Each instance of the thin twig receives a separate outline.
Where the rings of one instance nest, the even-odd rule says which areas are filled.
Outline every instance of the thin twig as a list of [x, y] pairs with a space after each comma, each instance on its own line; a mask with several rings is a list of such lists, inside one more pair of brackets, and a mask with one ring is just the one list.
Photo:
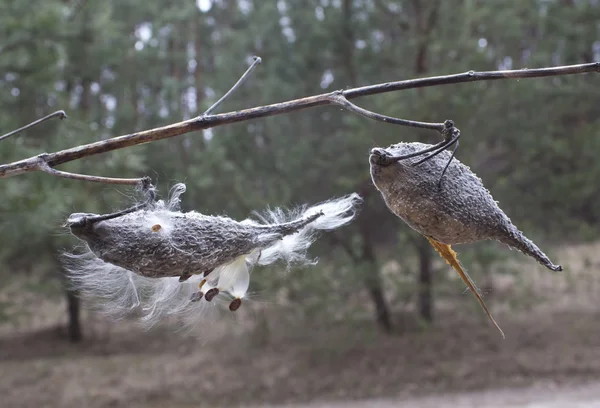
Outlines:
[[[400, 90], [450, 84], [487, 80], [494, 80], [514, 78], [529, 78], [579, 74], [594, 72], [600, 72], [600, 62], [550, 68], [478, 72], [470, 71], [466, 73], [385, 83], [329, 93], [227, 113], [204, 116], [158, 128], [134, 133], [67, 149], [45, 155], [45, 161], [51, 167], [90, 156], [145, 143], [153, 142], [204, 129], [297, 111], [318, 106], [336, 104], [336, 97], [341, 94], [348, 99]], [[38, 155], [30, 158], [0, 166], [0, 178], [5, 178], [33, 171], [40, 171], [37, 163]]]
[[395, 156], [382, 156], [379, 160], [381, 164], [386, 165], [432, 152], [417, 162], [411, 165], [415, 166], [419, 165], [433, 158], [450, 146], [455, 145], [451, 155], [441, 174], [438, 183], [438, 188], [441, 188], [442, 179], [446, 172], [455, 155], [459, 145], [460, 130], [455, 127], [453, 120], [446, 120], [442, 125], [443, 127], [440, 132], [445, 139], [441, 142], [432, 146], [410, 154]]
[[336, 93], [331, 94], [330, 98], [333, 103], [343, 107], [350, 111], [373, 120], [391, 124], [410, 127], [430, 129], [439, 131], [441, 133], [445, 127], [444, 123], [436, 123], [422, 122], [402, 119], [378, 114], [360, 107], [352, 103], [343, 95], [343, 91], [339, 91]]
[[58, 117], [62, 120], [67, 118], [66, 113], [62, 110], [60, 110], [55, 112], [33, 122], [16, 130], [10, 132], [0, 137], [0, 141], [1, 141], [9, 137], [19, 133], [25, 130], [35, 126], [45, 121], [54, 117]]
[[[413, 164], [415, 166], [419, 165], [428, 160], [433, 158], [452, 145], [455, 144], [455, 151], [458, 146], [458, 140], [460, 136], [460, 131], [456, 128], [457, 132], [452, 135], [451, 138], [440, 143], [439, 146], [436, 151]], [[426, 153], [430, 151], [430, 149], [424, 149], [423, 151], [417, 152], [406, 156], [410, 156], [414, 157]], [[402, 159], [397, 157], [393, 158], [396, 162]], [[447, 168], [447, 166], [445, 167], [444, 172]], [[438, 145], [436, 145], [432, 147], [434, 148]]]
[[120, 217], [124, 215], [129, 214], [136, 211], [148, 208], [154, 199], [153, 195], [151, 199], [150, 196], [146, 201], [140, 204], [131, 207], [121, 211], [115, 212], [109, 214], [95, 215], [86, 215], [79, 218], [75, 220], [68, 220], [66, 225], [70, 227], [81, 227], [99, 222]]
[[139, 210], [145, 209], [152, 205], [156, 197], [156, 189], [153, 185], [149, 177], [142, 177], [144, 178], [137, 179], [135, 184], [146, 194], [146, 200], [142, 203], [133, 206], [127, 209], [108, 214], [98, 215], [93, 215], [89, 214], [80, 217], [75, 220], [71, 219], [67, 221], [66, 226], [73, 227], [81, 227], [102, 221], [116, 218]]
[[115, 178], [85, 175], [63, 171], [54, 169], [47, 165], [45, 161], [42, 161], [40, 165], [40, 170], [47, 173], [58, 177], [71, 179], [92, 182], [106, 184], [125, 185], [129, 185], [133, 186], [138, 185], [143, 182], [143, 178]]
[[259, 56], [253, 56], [254, 61], [246, 71], [240, 78], [231, 88], [228, 92], [224, 95], [201, 115], [197, 118], [204, 116], [210, 115], [212, 111], [213, 111], [243, 84], [257, 65], [261, 64], [262, 60]]
[[396, 162], [407, 158], [422, 155], [436, 149], [435, 152], [425, 157], [414, 165], [420, 164], [434, 157], [439, 154], [452, 144], [456, 143], [455, 147], [449, 160], [442, 172], [437, 186], [441, 188], [441, 183], [444, 175], [447, 169], [454, 157], [458, 146], [458, 139], [460, 136], [460, 131], [454, 127], [454, 121], [448, 120], [443, 123], [435, 123], [421, 122], [396, 118], [378, 114], [360, 107], [352, 103], [345, 98], [340, 91], [336, 94], [332, 96], [333, 102], [355, 113], [373, 120], [379, 121], [396, 125], [436, 130], [444, 136], [444, 140], [431, 148], [427, 148], [409, 155], [393, 157], [389, 159]]

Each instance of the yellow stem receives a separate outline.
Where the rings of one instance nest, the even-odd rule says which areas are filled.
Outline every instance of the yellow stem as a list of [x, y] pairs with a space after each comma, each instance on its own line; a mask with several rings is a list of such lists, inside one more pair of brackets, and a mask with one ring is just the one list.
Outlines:
[[505, 338], [505, 334], [499, 326], [491, 314], [486, 305], [479, 290], [476, 286], [474, 282], [463, 268], [458, 259], [455, 251], [449, 245], [441, 243], [429, 237], [427, 237], [430, 243], [435, 249], [459, 275], [462, 280], [473, 294], [474, 294], [479, 303], [491, 321], [500, 332], [503, 338]]

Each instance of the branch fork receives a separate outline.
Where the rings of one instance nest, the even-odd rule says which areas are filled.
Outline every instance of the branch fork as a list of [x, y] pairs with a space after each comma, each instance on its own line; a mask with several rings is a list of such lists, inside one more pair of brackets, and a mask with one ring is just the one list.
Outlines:
[[[253, 63], [227, 93], [202, 114], [193, 119], [157, 128], [116, 137], [51, 153], [46, 153], [0, 166], [0, 179], [35, 171], [42, 171], [58, 177], [93, 182], [123, 185], [138, 185], [143, 179], [110, 178], [77, 174], [54, 169], [55, 166], [90, 156], [145, 143], [161, 140], [196, 131], [249, 120], [287, 113], [313, 107], [327, 105], [336, 105], [370, 119], [395, 125], [436, 130], [442, 135], [443, 140], [434, 146], [412, 154], [388, 159], [393, 162], [430, 153], [413, 165], [418, 165], [454, 145], [451, 157], [440, 178], [440, 182], [456, 152], [461, 131], [449, 120], [442, 123], [432, 123], [407, 120], [383, 115], [372, 112], [353, 104], [349, 99], [400, 90], [486, 80], [495, 80], [515, 78], [532, 78], [600, 72], [600, 62], [546, 68], [479, 72], [473, 71], [457, 74], [384, 83], [349, 89], [226, 113], [216, 114], [211, 113], [244, 83], [252, 71], [263, 61], [258, 57], [254, 57]], [[66, 118], [65, 111], [57, 111], [28, 125], [0, 137], [0, 141], [41, 123], [53, 117]]]

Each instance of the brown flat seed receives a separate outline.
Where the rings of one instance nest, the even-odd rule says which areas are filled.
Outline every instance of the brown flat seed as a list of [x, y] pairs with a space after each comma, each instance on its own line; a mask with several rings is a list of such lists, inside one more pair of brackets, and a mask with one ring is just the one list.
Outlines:
[[206, 301], [210, 301], [209, 302], [213, 300], [213, 298], [219, 294], [219, 289], [217, 288], [211, 288], [205, 295], [205, 297]]
[[152, 229], [153, 232], [158, 232], [162, 228], [160, 224], [157, 224], [153, 225], [151, 229]]
[[232, 300], [229, 306], [229, 310], [233, 312], [237, 310], [238, 310], [241, 305], [242, 302], [240, 298], [235, 298], [237, 299]]
[[202, 293], [204, 292], [196, 292], [192, 294], [190, 300], [192, 302], [196, 302], [201, 300], [204, 294]]

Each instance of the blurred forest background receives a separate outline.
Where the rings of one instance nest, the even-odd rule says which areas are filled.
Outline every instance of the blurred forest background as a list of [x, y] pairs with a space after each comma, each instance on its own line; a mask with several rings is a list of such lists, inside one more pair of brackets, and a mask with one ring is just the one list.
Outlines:
[[[183, 208], [241, 219], [267, 206], [295, 206], [358, 191], [365, 199], [365, 206], [353, 224], [323, 236], [310, 251], [321, 260], [315, 268], [285, 272], [282, 267], [256, 270], [252, 286], [255, 300], [235, 317], [200, 329], [200, 337], [184, 337], [167, 327], [143, 332], [131, 320], [113, 322], [93, 312], [88, 301], [65, 290], [58, 253], [76, 244], [61, 225], [71, 212], [105, 212], [128, 207], [136, 195], [133, 190], [60, 179], [44, 174], [28, 174], [0, 181], [0, 391], [10, 406], [184, 406], [364, 398], [553, 381], [585, 381], [600, 375], [600, 315], [597, 274], [600, 270], [600, 191], [599, 76], [590, 74], [564, 77], [472, 83], [388, 93], [354, 100], [358, 105], [390, 116], [433, 122], [453, 119], [462, 133], [458, 158], [480, 176], [511, 220], [566, 270], [559, 274], [548, 273], [527, 257], [491, 242], [457, 247], [460, 259], [485, 293], [488, 303], [508, 338], [503, 342], [462, 283], [422, 238], [389, 212], [369, 179], [368, 150], [402, 141], [439, 142], [439, 134], [374, 122], [330, 106], [222, 127], [80, 160], [60, 167], [68, 171], [115, 177], [152, 176], [164, 196], [175, 182], [187, 183]], [[218, 109], [225, 112], [342, 89], [391, 81], [477, 70], [533, 68], [600, 61], [600, 2], [592, 0], [456, 1], [426, 0], [212, 0], [118, 1], [0, 0], [0, 135], [62, 108], [70, 119], [50, 121], [0, 144], [0, 163], [173, 123], [199, 115], [227, 91], [257, 54], [264, 60], [245, 85]]]

